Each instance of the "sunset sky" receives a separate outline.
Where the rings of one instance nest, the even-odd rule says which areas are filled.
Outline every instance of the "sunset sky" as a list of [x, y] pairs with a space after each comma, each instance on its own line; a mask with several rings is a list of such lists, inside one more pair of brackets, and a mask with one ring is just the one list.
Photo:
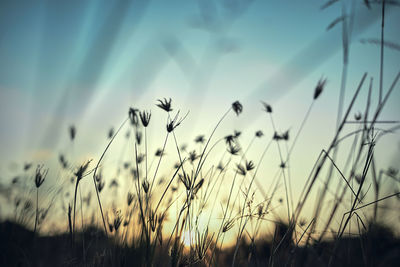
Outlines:
[[[58, 172], [57, 158], [60, 152], [70, 155], [76, 165], [91, 157], [96, 162], [107, 143], [107, 133], [111, 127], [117, 128], [126, 117], [130, 106], [153, 111], [149, 131], [149, 150], [154, 151], [161, 146], [165, 136], [166, 113], [155, 106], [158, 98], [172, 98], [173, 111], [190, 112], [187, 118], [177, 130], [177, 135], [182, 143], [191, 143], [198, 134], [208, 137], [218, 120], [235, 100], [239, 100], [243, 105], [243, 113], [238, 117], [231, 113], [217, 131], [214, 141], [236, 129], [243, 131], [243, 146], [247, 145], [257, 130], [261, 130], [267, 135], [252, 147], [252, 154], [256, 163], [273, 133], [269, 118], [262, 109], [261, 100], [270, 103], [274, 110], [274, 120], [280, 132], [290, 129], [291, 137], [295, 135], [311, 102], [316, 84], [322, 78], [328, 79], [324, 91], [315, 104], [294, 151], [291, 169], [298, 177], [293, 183], [293, 188], [301, 188], [320, 151], [328, 145], [335, 132], [342, 67], [342, 23], [327, 31], [328, 26], [346, 10], [346, 23], [352, 23], [350, 12], [355, 11], [349, 51], [349, 65], [344, 106], [347, 106], [365, 71], [369, 73], [351, 115], [364, 111], [370, 78], [373, 77], [373, 107], [377, 106], [380, 60], [380, 46], [372, 41], [380, 39], [380, 5], [372, 2], [369, 10], [361, 0], [348, 1], [344, 7], [340, 2], [321, 10], [324, 1], [201, 0], [139, 1], [27, 1], [0, 1], [0, 182], [7, 183], [20, 170], [24, 162], [47, 163], [54, 175]], [[394, 46], [384, 48], [384, 68], [383, 91], [387, 91], [400, 69], [400, 6], [388, 5], [386, 10], [385, 40]], [[400, 165], [400, 139], [397, 132], [382, 139], [377, 148], [378, 161], [381, 168]], [[379, 119], [396, 121], [400, 119], [400, 85], [397, 85]], [[272, 147], [273, 153], [265, 158], [266, 172], [275, 173], [278, 164], [276, 148]], [[110, 153], [108, 164], [116, 163], [124, 144], [123, 133]], [[69, 141], [68, 128], [71, 124], [77, 127], [77, 138], [73, 146]], [[169, 143], [170, 165], [177, 162], [172, 138]], [[211, 164], [217, 164], [220, 156], [216, 154], [217, 159], [210, 158]], [[356, 129], [356, 125], [350, 125], [346, 132]], [[381, 126], [386, 129], [397, 124]], [[339, 165], [344, 163], [344, 159], [339, 159]]]

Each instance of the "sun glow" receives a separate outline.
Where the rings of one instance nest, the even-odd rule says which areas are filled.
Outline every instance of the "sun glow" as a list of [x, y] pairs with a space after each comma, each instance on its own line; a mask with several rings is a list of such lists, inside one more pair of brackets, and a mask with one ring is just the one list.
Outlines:
[[185, 246], [186, 247], [190, 247], [190, 246], [195, 244], [195, 233], [192, 231], [186, 231], [182, 234], [181, 239], [181, 240]]

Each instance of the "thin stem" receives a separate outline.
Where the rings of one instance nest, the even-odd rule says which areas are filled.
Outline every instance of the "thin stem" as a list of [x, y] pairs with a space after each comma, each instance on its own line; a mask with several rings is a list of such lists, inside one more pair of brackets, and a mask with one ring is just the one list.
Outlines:
[[93, 180], [97, 198], [101, 214], [104, 228], [106, 236], [108, 236], [108, 234], [105, 219], [102, 207], [98, 190], [96, 183], [96, 176], [97, 170], [99, 166], [101, 161], [105, 155], [106, 152], [117, 135], [129, 119], [129, 118], [130, 117], [126, 118], [111, 139], [103, 152], [94, 170], [93, 175]]

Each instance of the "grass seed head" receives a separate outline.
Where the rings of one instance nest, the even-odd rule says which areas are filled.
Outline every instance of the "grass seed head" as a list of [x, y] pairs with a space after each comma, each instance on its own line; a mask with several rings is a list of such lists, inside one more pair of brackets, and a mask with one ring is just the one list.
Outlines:
[[84, 173], [87, 169], [91, 161], [90, 159], [89, 161], [88, 161], [79, 167], [75, 174], [76, 177], [79, 182], [83, 177], [84, 175]]
[[230, 154], [234, 155], [238, 155], [239, 151], [240, 153], [240, 148], [236, 145], [228, 145], [228, 149], [227, 150]]
[[69, 128], [69, 132], [71, 141], [73, 141], [75, 139], [76, 133], [76, 129], [74, 125], [71, 125]]
[[237, 164], [237, 173], [239, 173], [241, 175], [245, 176], [247, 172], [246, 173], [246, 168], [242, 165], [241, 164]]
[[323, 90], [327, 80], [322, 78], [318, 81], [318, 82], [316, 87], [314, 93], [313, 99], [315, 100], [319, 97]]
[[241, 103], [239, 101], [235, 101], [232, 105], [232, 108], [234, 112], [235, 112], [237, 116], [243, 111], [243, 107]]
[[203, 144], [205, 141], [205, 136], [204, 135], [200, 135], [196, 137], [194, 141], [196, 142], [194, 143], [198, 143]]
[[246, 161], [246, 170], [249, 171], [254, 169], [255, 167], [254, 163], [250, 160], [251, 161]]
[[149, 188], [150, 186], [148, 181], [146, 180], [144, 180], [142, 184], [143, 189], [147, 195], [147, 192], [148, 194]]
[[261, 103], [263, 104], [264, 108], [264, 110], [268, 113], [272, 113], [272, 107], [268, 104], [267, 103], [262, 101]]
[[263, 136], [264, 135], [262, 131], [261, 130], [257, 130], [259, 131], [256, 131], [255, 136], [259, 138]]
[[149, 124], [151, 116], [151, 112], [149, 111], [142, 111], [144, 112], [139, 112], [140, 118], [142, 123], [144, 127], [147, 127]]
[[38, 165], [36, 169], [35, 180], [34, 180], [36, 188], [39, 188], [43, 183], [47, 175], [48, 171], [48, 169], [43, 169], [43, 165]]
[[129, 110], [128, 114], [130, 121], [132, 125], [137, 126], [138, 124], [138, 117], [137, 113], [140, 111], [138, 109], [134, 108], [131, 107]]
[[167, 112], [169, 112], [173, 110], [171, 107], [171, 104], [172, 100], [170, 97], [168, 101], [165, 97], [164, 100], [165, 101], [158, 99], [157, 101], [161, 102], [160, 103], [155, 105], [166, 111]]

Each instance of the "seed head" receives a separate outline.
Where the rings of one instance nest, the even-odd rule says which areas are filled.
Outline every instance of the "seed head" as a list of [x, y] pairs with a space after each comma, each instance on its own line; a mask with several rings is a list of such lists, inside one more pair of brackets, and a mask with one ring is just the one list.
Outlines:
[[25, 172], [26, 171], [29, 170], [31, 168], [32, 164], [33, 163], [25, 163], [23, 168]]
[[113, 227], [115, 230], [117, 232], [122, 222], [123, 216], [122, 217], [121, 212], [119, 209], [118, 211], [114, 211], [114, 214]]
[[165, 152], [162, 152], [164, 151], [160, 148], [159, 147], [156, 151], [155, 156], [159, 157], [165, 154]]
[[140, 118], [142, 123], [144, 127], [147, 127], [150, 121], [151, 116], [151, 112], [149, 111], [142, 111], [144, 112], [139, 112]]
[[355, 120], [358, 121], [361, 119], [362, 115], [360, 112], [357, 112], [354, 116]]
[[199, 156], [197, 155], [195, 150], [191, 151], [193, 152], [189, 152], [189, 159], [192, 164], [198, 157], [199, 159]]
[[240, 148], [236, 145], [228, 145], [228, 149], [227, 150], [230, 154], [235, 155], [237, 155], [240, 150]]
[[228, 135], [224, 137], [225, 141], [227, 144], [227, 145], [231, 146], [233, 145], [235, 140], [235, 136], [233, 135]]
[[138, 124], [138, 117], [137, 113], [140, 111], [138, 109], [130, 107], [129, 112], [128, 111], [129, 118], [131, 122], [131, 124], [137, 126]]
[[134, 198], [134, 194], [130, 192], [128, 192], [127, 198], [127, 202], [128, 206], [130, 206]]
[[76, 129], [74, 125], [71, 125], [69, 129], [70, 137], [70, 138], [72, 142], [75, 138], [76, 134]]
[[88, 166], [91, 161], [90, 159], [89, 161], [88, 161], [84, 164], [79, 167], [75, 174], [75, 175], [77, 178], [78, 183], [83, 177], [84, 176], [84, 172], [87, 170]]
[[241, 132], [240, 131], [234, 130], [234, 137], [237, 138], [241, 135]]
[[111, 139], [113, 137], [114, 133], [114, 128], [110, 128], [109, 132], [108, 133], [108, 138]]
[[244, 166], [240, 164], [237, 164], [237, 173], [239, 173], [241, 175], [245, 176], [246, 174], [246, 170]]
[[203, 178], [194, 186], [193, 190], [193, 194], [196, 194], [198, 191], [202, 186], [204, 182], [204, 178]]
[[38, 165], [36, 169], [35, 180], [35, 184], [36, 188], [39, 188], [43, 183], [47, 175], [48, 171], [48, 169], [43, 169], [43, 165]]
[[62, 167], [62, 168], [66, 169], [68, 167], [68, 163], [63, 154], [60, 154], [59, 156], [59, 160]]
[[234, 219], [232, 219], [224, 223], [224, 225], [222, 231], [224, 233], [230, 230], [234, 225]]
[[168, 119], [170, 120], [169, 124], [168, 122], [166, 128], [169, 133], [173, 131], [173, 130], [181, 124], [186, 117], [188, 113], [182, 118], [178, 120], [179, 115], [179, 111], [178, 111], [173, 120]]
[[171, 102], [172, 102], [171, 98], [169, 98], [169, 102], [165, 97], [163, 101], [159, 99], [157, 100], [161, 103], [155, 105], [166, 111], [167, 112], [169, 112], [173, 110], [171, 107]]
[[142, 184], [142, 186], [146, 194], [147, 194], [149, 190], [149, 186], [150, 186], [148, 181], [146, 180], [144, 180]]
[[267, 103], [262, 101], [262, 103], [266, 112], [268, 113], [272, 113], [272, 107], [268, 104]]
[[235, 101], [232, 105], [232, 108], [234, 112], [235, 112], [237, 116], [243, 111], [243, 107], [241, 103], [239, 101]]
[[254, 169], [255, 167], [254, 163], [251, 161], [246, 161], [246, 170], [249, 171]]
[[290, 140], [289, 139], [289, 130], [288, 130], [282, 134], [282, 139], [286, 141]]
[[196, 142], [194, 143], [199, 143], [203, 144], [205, 142], [205, 138], [204, 135], [200, 135], [196, 137], [194, 141]]
[[316, 87], [314, 93], [313, 99], [315, 100], [319, 97], [323, 90], [327, 80], [321, 78], [318, 82]]
[[99, 180], [101, 181], [97, 182], [97, 188], [99, 193], [104, 189], [105, 185], [105, 181], [103, 180]]
[[137, 130], [135, 135], [136, 141], [138, 144], [139, 146], [141, 144], [142, 136], [142, 132], [138, 131]]

